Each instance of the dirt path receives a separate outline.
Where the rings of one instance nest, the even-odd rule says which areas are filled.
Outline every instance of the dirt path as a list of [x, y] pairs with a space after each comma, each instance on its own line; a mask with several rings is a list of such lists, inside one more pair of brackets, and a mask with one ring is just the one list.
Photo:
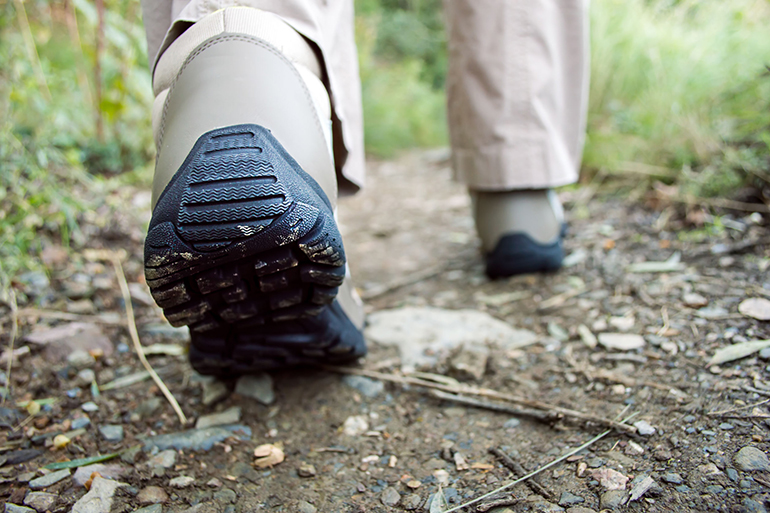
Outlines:
[[[770, 322], [757, 320], [770, 293], [770, 243], [746, 245], [767, 236], [767, 230], [746, 217], [689, 231], [668, 220], [669, 214], [608, 200], [587, 200], [590, 190], [564, 193], [570, 219], [568, 267], [558, 274], [490, 282], [484, 277], [466, 197], [437, 153], [414, 153], [394, 162], [372, 163], [369, 187], [363, 194], [341, 200], [340, 215], [353, 274], [374, 318], [389, 308], [416, 307], [476, 310], [536, 336], [520, 348], [493, 343], [471, 362], [482, 379], [477, 383], [456, 361], [469, 356], [460, 349], [434, 351], [430, 373], [450, 374], [464, 382], [608, 418], [634, 414], [639, 434], [612, 434], [537, 477], [540, 489], [518, 484], [499, 497], [512, 504], [492, 511], [598, 511], [602, 509], [642, 511], [764, 511], [769, 481], [767, 351], [707, 368], [717, 348], [770, 338]], [[21, 303], [19, 355], [11, 376], [12, 398], [0, 412], [0, 499], [16, 505], [33, 502], [39, 511], [69, 511], [87, 490], [72, 476], [48, 485], [38, 469], [51, 462], [106, 454], [143, 445], [110, 461], [99, 473], [126, 484], [112, 491], [112, 511], [132, 511], [163, 499], [162, 511], [246, 511], [326, 512], [429, 511], [428, 500], [441, 486], [450, 508], [508, 483], [512, 473], [488, 449], [499, 448], [530, 472], [601, 433], [599, 425], [565, 419], [544, 421], [452, 403], [413, 387], [316, 371], [276, 374], [264, 382], [241, 383], [240, 394], [195, 376], [182, 356], [164, 354], [149, 356], [190, 419], [225, 412], [204, 422], [238, 424], [229, 433], [216, 426], [198, 434], [212, 443], [204, 450], [164, 450], [191, 441], [151, 380], [113, 387], [115, 380], [141, 372], [122, 321], [122, 302], [111, 266], [77, 255], [70, 260], [52, 248], [47, 254], [52, 270], [48, 286], [40, 276], [25, 276], [18, 285], [39, 305]], [[104, 212], [89, 231], [94, 246], [128, 250], [127, 270], [143, 342], [169, 354], [184, 342], [184, 333], [165, 327], [141, 285], [141, 217]], [[403, 359], [396, 347], [373, 344], [361, 367], [398, 376]], [[263, 443], [281, 447], [286, 459], [271, 468], [254, 468], [254, 449]], [[15, 401], [55, 399], [32, 418]], [[636, 272], [632, 264], [666, 261], [670, 272]], [[53, 450], [54, 437], [64, 432], [71, 441], [64, 449]], [[123, 192], [141, 212], [145, 195]], [[69, 319], [54, 319], [40, 311], [69, 313]], [[748, 298], [760, 299], [741, 310], [738, 306]], [[7, 339], [10, 316], [5, 316], [2, 330]], [[614, 342], [634, 349], [609, 349]]]

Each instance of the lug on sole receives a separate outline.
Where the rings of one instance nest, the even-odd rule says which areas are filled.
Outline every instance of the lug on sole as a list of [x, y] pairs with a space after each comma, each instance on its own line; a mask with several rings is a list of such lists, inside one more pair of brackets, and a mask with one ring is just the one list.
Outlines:
[[173, 326], [189, 326], [191, 334], [190, 362], [196, 370], [207, 375], [239, 374], [311, 363], [337, 363], [357, 358], [365, 353], [363, 337], [342, 311], [335, 298], [345, 276], [345, 256], [341, 238], [329, 204], [317, 183], [306, 174], [267, 130], [257, 125], [239, 125], [204, 133], [157, 202], [145, 245], [145, 276], [153, 296]]

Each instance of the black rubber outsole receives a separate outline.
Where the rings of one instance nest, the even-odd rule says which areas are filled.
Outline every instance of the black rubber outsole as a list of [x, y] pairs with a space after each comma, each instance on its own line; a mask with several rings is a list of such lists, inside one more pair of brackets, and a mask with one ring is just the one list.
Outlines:
[[564, 253], [562, 240], [567, 228], [563, 227], [560, 237], [554, 242], [550, 244], [540, 244], [524, 233], [514, 233], [502, 237], [493, 251], [486, 255], [486, 273], [492, 279], [498, 279], [510, 277], [515, 275], [544, 272], [555, 272], [561, 268], [564, 257]]
[[173, 326], [190, 326], [191, 338], [190, 362], [199, 373], [219, 375], [240, 374], [306, 364], [345, 362], [365, 354], [363, 337], [334, 300], [345, 276], [345, 253], [328, 199], [315, 181], [303, 171], [266, 128], [256, 125], [238, 125], [208, 132], [200, 138], [159, 199], [153, 213], [145, 246], [145, 276], [153, 296]]

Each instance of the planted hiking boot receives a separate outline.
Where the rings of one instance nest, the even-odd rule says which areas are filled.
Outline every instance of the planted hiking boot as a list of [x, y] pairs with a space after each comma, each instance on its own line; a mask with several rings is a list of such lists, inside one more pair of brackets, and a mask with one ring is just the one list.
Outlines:
[[486, 272], [490, 278], [496, 279], [521, 274], [555, 271], [561, 267], [564, 256], [562, 240], [565, 229], [563, 210], [556, 194], [551, 190], [519, 190], [515, 191], [491, 192], [471, 191], [474, 217], [478, 233], [482, 242], [482, 250], [485, 256]]
[[298, 33], [274, 15], [248, 8], [230, 8], [216, 12], [193, 25], [167, 48], [155, 67], [153, 82], [156, 98], [153, 119], [158, 155], [153, 187], [153, 213], [145, 245], [145, 276], [153, 296], [173, 326], [189, 326], [191, 335], [190, 362], [201, 374], [238, 374], [309, 363], [333, 363], [351, 360], [365, 354], [362, 307], [346, 277], [346, 262], [342, 239], [335, 220], [336, 180], [330, 140], [330, 108], [328, 95], [319, 77], [322, 72], [311, 47]]

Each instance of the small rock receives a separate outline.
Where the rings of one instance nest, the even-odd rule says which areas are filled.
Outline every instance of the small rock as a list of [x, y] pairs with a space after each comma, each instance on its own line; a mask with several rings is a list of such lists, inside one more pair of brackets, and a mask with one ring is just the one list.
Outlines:
[[755, 500], [751, 498], [745, 498], [742, 504], [744, 508], [744, 513], [767, 513], [767, 509], [765, 507], [762, 502]]
[[726, 473], [729, 479], [734, 482], [737, 482], [739, 477], [738, 472], [733, 468], [726, 468]]
[[152, 397], [140, 403], [134, 412], [140, 419], [146, 419], [150, 418], [160, 409], [162, 404], [162, 400], [158, 397]]
[[364, 376], [346, 375], [342, 377], [342, 382], [348, 386], [357, 390], [366, 397], [370, 398], [374, 398], [378, 396], [383, 392], [385, 387], [383, 382], [379, 380], [375, 380]]
[[115, 464], [102, 464], [99, 463], [77, 468], [73, 476], [73, 481], [80, 486], [85, 486], [86, 482], [89, 481], [94, 473], [98, 473], [102, 477], [106, 479], [117, 480], [126, 472], [126, 468]]
[[624, 316], [620, 317], [611, 317], [609, 320], [609, 325], [622, 332], [627, 332], [633, 329], [635, 322], [635, 318], [632, 316]]
[[14, 504], [10, 503], [5, 503], [5, 513], [36, 513], [34, 509], [27, 507]]
[[303, 500], [299, 500], [297, 504], [297, 511], [300, 513], [317, 513], [317, 508], [308, 502]]
[[27, 472], [17, 475], [16, 481], [20, 483], [27, 483], [35, 478], [36, 473], [34, 472]]
[[156, 446], [159, 450], [173, 449], [180, 450], [207, 451], [211, 449], [216, 443], [221, 442], [230, 437], [238, 438], [245, 441], [251, 438], [252, 431], [248, 426], [242, 425], [233, 425], [235, 426], [215, 427], [203, 429], [195, 429], [179, 432], [159, 435], [145, 439], [144, 450], [148, 451]]
[[625, 454], [631, 456], [638, 456], [644, 454], [644, 448], [637, 443], [633, 441], [629, 441], [624, 451]]
[[571, 506], [585, 502], [584, 498], [567, 491], [563, 491], [561, 495], [559, 501], [559, 505], [563, 507]]
[[91, 424], [90, 418], [87, 416], [83, 416], [73, 419], [71, 422], [71, 428], [74, 430], [83, 429], [87, 427]]
[[633, 426], [637, 429], [637, 433], [642, 436], [650, 436], [656, 432], [656, 428], [652, 426], [645, 420], [634, 422]]
[[489, 349], [483, 346], [473, 345], [464, 346], [450, 359], [449, 365], [452, 372], [459, 378], [480, 381], [486, 371], [487, 362], [489, 357]]
[[204, 381], [202, 385], [203, 396], [202, 401], [203, 405], [209, 406], [219, 402], [229, 395], [230, 391], [225, 383], [219, 380], [213, 380], [209, 381]]
[[605, 469], [595, 470], [591, 472], [592, 477], [600, 482], [601, 486], [608, 490], [624, 490], [629, 478], [623, 474], [612, 469], [604, 468]]
[[399, 492], [393, 488], [388, 487], [383, 490], [380, 498], [381, 502], [385, 505], [391, 507], [395, 507], [399, 503], [401, 498]]
[[[77, 368], [85, 368], [93, 365], [94, 359], [88, 352], [92, 350], [101, 350], [105, 356], [113, 355], [114, 349], [113, 344], [98, 325], [90, 323], [74, 322], [57, 326], [53, 328], [38, 328], [25, 337], [29, 342], [44, 347], [43, 356], [48, 362], [57, 363], [67, 361]], [[81, 359], [80, 366], [72, 364], [69, 359], [77, 352], [81, 352], [76, 358]], [[83, 351], [89, 359], [84, 356]]]
[[694, 422], [697, 418], [693, 415], [686, 415], [682, 420], [686, 423], [690, 423]]
[[214, 488], [219, 488], [223, 486], [223, 483], [217, 478], [212, 478], [205, 484], [208, 486]]
[[235, 503], [237, 499], [236, 493], [232, 490], [228, 488], [224, 488], [214, 493], [213, 497], [215, 501], [222, 503], [229, 504]]
[[138, 493], [136, 497], [140, 504], [146, 505], [147, 504], [161, 504], [168, 501], [169, 497], [162, 487], [155, 486], [147, 486]]
[[74, 504], [71, 511], [73, 513], [109, 513], [112, 505], [112, 500], [115, 493], [118, 488], [125, 484], [97, 476], [93, 480], [89, 491]]
[[74, 351], [67, 356], [67, 360], [68, 364], [77, 369], [88, 369], [94, 365], [96, 361], [94, 357], [86, 351], [78, 349]]
[[34, 509], [39, 513], [42, 513], [52, 509], [58, 498], [58, 495], [50, 493], [42, 492], [30, 491], [24, 499], [24, 504]]
[[684, 305], [693, 308], [701, 308], [707, 306], [709, 302], [707, 298], [697, 293], [686, 293], [683, 297], [683, 301]]
[[612, 349], [622, 351], [628, 351], [641, 348], [645, 346], [645, 340], [641, 335], [625, 333], [599, 333], [598, 338], [599, 344], [608, 349]]
[[204, 429], [209, 427], [232, 424], [239, 422], [241, 418], [241, 408], [237, 406], [234, 406], [222, 412], [199, 417], [195, 425], [196, 429]]
[[104, 426], [99, 426], [99, 430], [103, 438], [109, 442], [114, 443], [118, 443], [122, 441], [124, 437], [124, 431], [122, 425], [102, 425]]
[[89, 386], [96, 380], [96, 376], [94, 371], [90, 368], [86, 368], [79, 371], [75, 379], [76, 386], [84, 387]]
[[763, 321], [766, 321], [770, 320], [770, 300], [763, 298], [750, 298], [741, 302], [738, 309], [742, 315]]
[[521, 421], [517, 418], [510, 418], [503, 424], [503, 428], [506, 429], [514, 429], [518, 427], [521, 423]]
[[298, 475], [301, 477], [314, 477], [317, 473], [315, 468], [311, 463], [302, 462], [298, 470]]
[[732, 460], [735, 466], [741, 470], [748, 471], [766, 471], [770, 470], [770, 463], [766, 454], [757, 448], [752, 446], [746, 446], [739, 450]]
[[720, 429], [725, 430], [733, 430], [734, 428], [734, 426], [732, 424], [728, 423], [721, 423], [719, 426]]
[[91, 401], [81, 404], [81, 408], [83, 411], [91, 413], [99, 410], [99, 408], [97, 404]]
[[415, 493], [408, 494], [403, 500], [402, 505], [405, 510], [410, 511], [418, 510], [422, 504], [423, 500], [421, 496]]
[[583, 507], [579, 506], [577, 506], [573, 507], [567, 508], [566, 513], [596, 513], [596, 511], [590, 508]]
[[367, 417], [363, 415], [359, 415], [357, 416], [351, 416], [346, 419], [342, 427], [344, 434], [348, 436], [359, 436], [368, 431], [369, 427]]
[[264, 373], [260, 373], [255, 375], [248, 375], [240, 377], [236, 383], [235, 392], [246, 397], [252, 398], [265, 405], [271, 405], [275, 400], [275, 394], [273, 388], [273, 381], [269, 374]]
[[62, 470], [56, 471], [41, 477], [34, 479], [28, 483], [30, 489], [37, 490], [51, 486], [71, 476], [70, 469], [64, 469]]
[[149, 506], [148, 506], [135, 510], [134, 513], [162, 513], [163, 509], [161, 504], [154, 504]]
[[661, 475], [661, 479], [665, 482], [676, 485], [681, 485], [684, 481], [681, 475], [677, 473], [666, 473]]
[[610, 490], [605, 492], [601, 495], [600, 502], [600, 509], [605, 509], [614, 510], [618, 508], [625, 503], [626, 492], [621, 490]]
[[160, 452], [154, 456], [148, 461], [148, 465], [152, 467], [161, 467], [165, 469], [170, 469], [175, 465], [177, 453], [173, 450], [165, 450]]
[[179, 476], [174, 478], [169, 481], [169, 485], [175, 488], [186, 488], [190, 486], [194, 483], [195, 479], [189, 476]]
[[767, 347], [762, 349], [759, 353], [759, 357], [764, 360], [770, 360], [770, 347]]

